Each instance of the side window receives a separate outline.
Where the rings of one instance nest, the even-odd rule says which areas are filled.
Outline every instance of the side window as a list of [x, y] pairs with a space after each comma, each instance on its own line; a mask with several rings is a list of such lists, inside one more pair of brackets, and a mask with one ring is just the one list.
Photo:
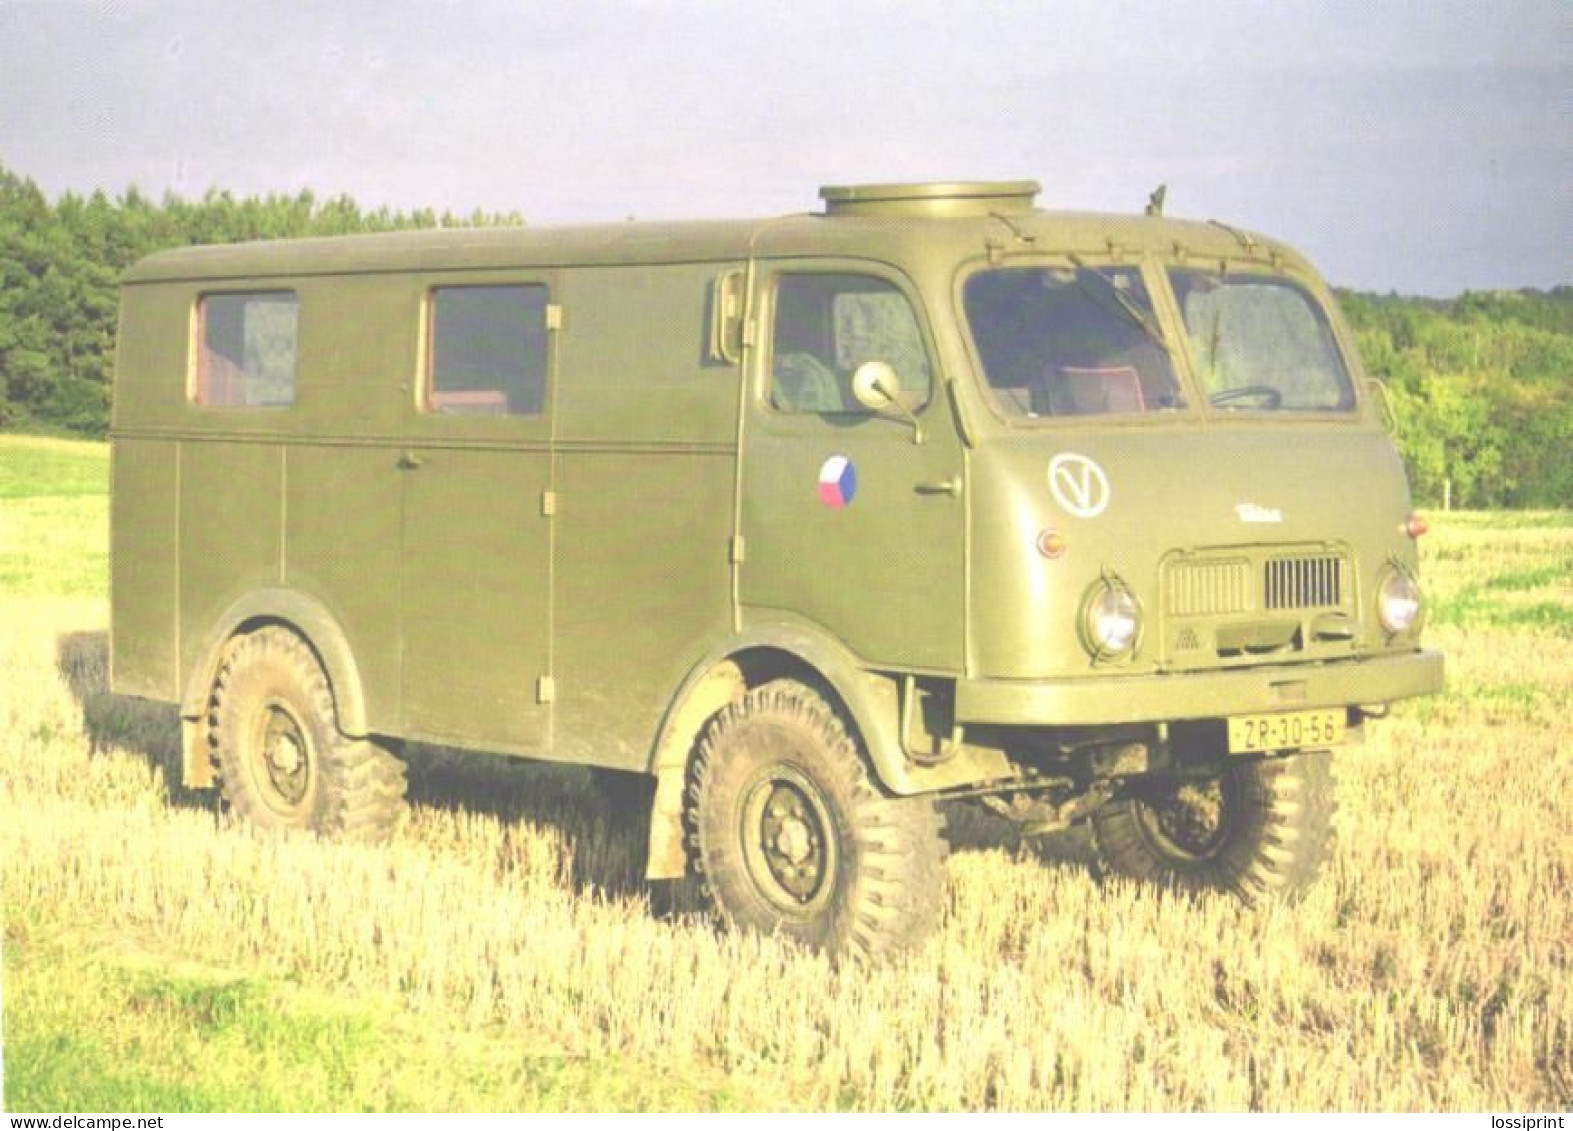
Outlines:
[[437, 287], [431, 293], [429, 303], [430, 356], [424, 409], [432, 413], [478, 415], [540, 415], [544, 406], [548, 365], [548, 287], [540, 284]]
[[896, 371], [906, 406], [914, 411], [928, 402], [932, 372], [919, 325], [910, 303], [900, 289], [881, 278], [847, 273], [783, 275], [775, 285], [769, 399], [774, 408], [789, 413], [866, 413], [851, 392], [851, 376], [862, 363], [876, 360], [888, 363]]
[[291, 291], [208, 294], [200, 298], [198, 306], [198, 348], [196, 361], [194, 399], [200, 406], [225, 408], [282, 407], [292, 405], [295, 397], [299, 298]]

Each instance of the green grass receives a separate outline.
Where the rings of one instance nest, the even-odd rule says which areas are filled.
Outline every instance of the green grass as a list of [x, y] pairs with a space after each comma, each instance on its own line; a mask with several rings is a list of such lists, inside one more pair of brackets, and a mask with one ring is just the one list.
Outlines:
[[523, 1047], [502, 1027], [460, 1028], [448, 1017], [414, 1015], [392, 998], [376, 1001], [331, 997], [279, 980], [174, 958], [125, 939], [97, 939], [91, 928], [35, 921], [31, 930], [12, 923], [5, 943], [6, 1027], [6, 1105], [12, 1111], [149, 1112], [468, 1110], [478, 1106], [523, 1110], [738, 1110], [779, 1103], [717, 1074], [630, 1065], [622, 1058], [582, 1056]]
[[1455, 627], [1467, 630], [1510, 630], [1573, 639], [1573, 511], [1535, 511], [1494, 513], [1455, 512], [1437, 517], [1433, 533], [1422, 539], [1422, 583], [1428, 599], [1427, 622], [1434, 627]]
[[[108, 496], [86, 494], [78, 496], [54, 495], [12, 498], [0, 511], [0, 592], [37, 597], [103, 597], [108, 587], [108, 554], [105, 536], [108, 518]], [[5, 453], [0, 448], [0, 467], [5, 466]]]
[[1450, 598], [1432, 603], [1428, 621], [1433, 625], [1452, 625], [1469, 628], [1539, 628], [1563, 635], [1573, 636], [1573, 607], [1566, 603], [1548, 600], [1525, 603], [1511, 603], [1493, 599], [1489, 584], [1478, 587], [1472, 587]]
[[0, 522], [0, 592], [39, 597], [100, 597], [108, 591], [108, 555], [105, 534], [108, 519], [109, 461], [107, 444], [9, 435], [0, 435]]
[[109, 489], [109, 457], [107, 444], [15, 435], [0, 435], [0, 499], [27, 498], [41, 496], [67, 497], [105, 495]]
[[1453, 511], [1449, 512], [1427, 511], [1427, 516], [1449, 528], [1464, 531], [1482, 531], [1498, 533], [1507, 531], [1566, 530], [1573, 522], [1573, 514], [1566, 510], [1547, 510], [1497, 511]]
[[1525, 570], [1512, 571], [1495, 575], [1480, 585], [1484, 590], [1507, 592], [1521, 592], [1551, 585], [1558, 582], [1566, 585], [1573, 581], [1573, 560]]

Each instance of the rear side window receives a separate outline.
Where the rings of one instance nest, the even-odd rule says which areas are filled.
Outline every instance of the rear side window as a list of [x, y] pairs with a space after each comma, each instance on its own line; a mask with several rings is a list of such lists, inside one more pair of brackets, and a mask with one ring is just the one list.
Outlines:
[[195, 380], [195, 402], [205, 407], [236, 408], [287, 407], [295, 400], [299, 298], [291, 291], [208, 294], [201, 298], [198, 305], [199, 343]]
[[548, 361], [548, 288], [541, 284], [440, 287], [431, 291], [429, 380], [423, 408], [432, 413], [471, 415], [539, 415], [545, 402]]

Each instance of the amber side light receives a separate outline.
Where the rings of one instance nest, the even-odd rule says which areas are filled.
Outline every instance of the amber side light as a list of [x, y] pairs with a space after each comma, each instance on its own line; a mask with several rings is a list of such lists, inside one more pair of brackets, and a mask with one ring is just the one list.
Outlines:
[[1047, 559], [1054, 560], [1064, 556], [1068, 548], [1066, 541], [1058, 532], [1052, 529], [1044, 529], [1037, 538], [1037, 548], [1040, 555]]
[[1424, 517], [1417, 513], [1411, 513], [1400, 527], [1401, 531], [1413, 539], [1417, 539], [1429, 532], [1429, 526]]

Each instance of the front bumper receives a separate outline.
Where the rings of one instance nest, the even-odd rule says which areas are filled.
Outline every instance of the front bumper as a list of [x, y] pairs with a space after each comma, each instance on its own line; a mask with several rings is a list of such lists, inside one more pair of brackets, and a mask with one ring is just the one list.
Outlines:
[[1440, 691], [1443, 685], [1443, 654], [1428, 650], [1398, 655], [1199, 672], [1102, 675], [1060, 680], [960, 680], [956, 686], [955, 713], [959, 723], [1072, 726], [1199, 719], [1307, 708], [1384, 703]]

